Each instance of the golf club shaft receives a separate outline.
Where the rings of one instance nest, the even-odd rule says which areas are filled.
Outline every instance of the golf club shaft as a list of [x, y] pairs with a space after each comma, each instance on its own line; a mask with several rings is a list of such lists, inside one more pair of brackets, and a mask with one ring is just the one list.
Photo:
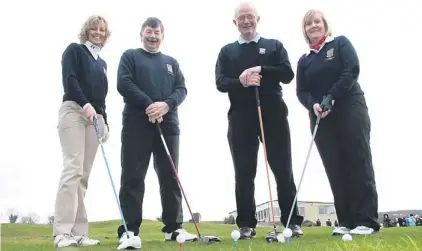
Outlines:
[[286, 228], [289, 226], [294, 208], [295, 208], [295, 204], [297, 200], [298, 196], [302, 183], [307, 166], [310, 156], [313, 145], [318, 127], [320, 122], [321, 116], [321, 114], [320, 113], [317, 117], [316, 123], [314, 128], [312, 138], [308, 151], [304, 166], [301, 176], [296, 193], [296, 194], [293, 201], [288, 219]]
[[193, 214], [188, 201], [181, 183], [179, 178], [178, 173], [173, 160], [164, 137], [160, 126], [158, 122], [156, 122], [156, 125], [158, 129], [160, 136], [166, 152], [171, 165], [178, 183], [186, 203], [191, 216], [199, 238], [201, 238], [201, 235], [195, 219], [194, 218]]
[[[121, 207], [114, 184], [109, 166], [106, 156], [105, 152], [104, 147], [101, 141], [101, 137], [98, 126], [97, 120], [94, 116], [93, 120], [96, 133], [99, 144], [101, 148], [104, 159], [108, 172], [108, 174], [112, 187], [115, 197], [120, 213], [124, 228], [125, 228], [126, 234], [127, 232], [128, 234], [128, 229], [126, 223]], [[127, 238], [129, 238], [129, 235], [127, 234]]]
[[266, 147], [266, 143], [265, 139], [263, 123], [261, 110], [259, 92], [258, 87], [255, 87], [255, 93], [257, 105], [259, 121], [260, 125], [261, 135], [263, 146], [265, 162], [266, 167], [267, 179], [269, 191], [270, 201], [272, 213], [272, 217], [274, 228], [274, 232], [276, 235], [276, 229], [275, 216], [273, 202], [271, 189], [270, 176], [269, 171], [267, 154]]

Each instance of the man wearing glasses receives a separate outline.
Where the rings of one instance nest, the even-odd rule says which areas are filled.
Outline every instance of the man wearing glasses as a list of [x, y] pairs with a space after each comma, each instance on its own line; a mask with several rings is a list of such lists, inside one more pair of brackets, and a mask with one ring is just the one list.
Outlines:
[[[260, 18], [255, 7], [249, 3], [242, 3], [235, 10], [235, 16], [233, 22], [240, 33], [239, 39], [226, 45], [220, 50], [216, 64], [216, 84], [219, 91], [228, 94], [230, 101], [230, 108], [228, 112], [228, 118], [229, 122], [227, 135], [233, 161], [235, 174], [235, 193], [237, 208], [237, 215], [236, 222], [241, 234], [240, 239], [250, 239], [256, 237], [256, 208], [254, 196], [254, 183], [257, 167], [257, 158], [260, 136], [260, 130], [255, 93], [255, 87], [259, 89], [267, 151], [268, 161], [275, 177], [277, 185], [278, 202], [281, 212], [281, 223], [286, 226], [296, 191], [292, 168], [290, 133], [288, 118], [288, 109], [282, 97], [282, 90], [280, 83], [288, 84], [294, 79], [294, 73], [290, 64], [287, 52], [280, 41], [261, 37], [256, 31]], [[295, 204], [293, 213], [289, 228], [293, 231], [293, 236], [303, 236], [300, 226], [304, 218], [298, 214], [297, 204]]]

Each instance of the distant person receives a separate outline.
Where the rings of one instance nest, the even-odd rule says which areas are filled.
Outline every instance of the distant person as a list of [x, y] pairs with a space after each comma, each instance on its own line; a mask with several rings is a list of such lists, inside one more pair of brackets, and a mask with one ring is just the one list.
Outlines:
[[317, 219], [316, 224], [316, 226], [320, 227], [321, 226], [321, 222], [320, 219]]
[[91, 171], [99, 143], [93, 123], [95, 118], [97, 120], [102, 142], [106, 142], [108, 138], [108, 128], [106, 108], [106, 97], [108, 92], [107, 63], [98, 55], [110, 36], [108, 23], [103, 16], [91, 16], [84, 23], [79, 35], [80, 43], [72, 43], [68, 45], [62, 56], [62, 77], [64, 92], [62, 103], [59, 111], [58, 130], [62, 151], [64, 166], [62, 172], [56, 197], [53, 229], [54, 243], [56, 247], [83, 246], [91, 246], [99, 244], [99, 241], [88, 237], [88, 222], [84, 199], [86, 192]]
[[[128, 233], [126, 233], [123, 225], [118, 226], [119, 249], [136, 248], [141, 248], [141, 240], [139, 236], [143, 213], [143, 201], [145, 190], [145, 180], [152, 153], [154, 157], [154, 168], [157, 174], [160, 187], [161, 200], [163, 209], [162, 216], [164, 239], [168, 241], [176, 241], [177, 235], [183, 235], [186, 241], [195, 241], [199, 238], [183, 229], [182, 197], [180, 188], [160, 137], [156, 124], [159, 123], [173, 160], [178, 169], [180, 127], [179, 127], [178, 108], [186, 98], [187, 92], [184, 76], [176, 59], [160, 51], [160, 46], [164, 38], [164, 26], [160, 19], [151, 16], [142, 24], [141, 33], [142, 48], [130, 49], [126, 50], [121, 57], [117, 75], [117, 88], [124, 100], [125, 104], [123, 112], [122, 127], [121, 167], [122, 165], [120, 196], [120, 201], [124, 216], [127, 222]], [[127, 234], [130, 238], [128, 242]]]
[[326, 226], [331, 227], [332, 225], [332, 223], [330, 219], [329, 218], [326, 222]]
[[228, 112], [228, 132], [227, 136], [234, 165], [235, 179], [235, 192], [237, 212], [236, 224], [239, 228], [241, 240], [255, 238], [257, 222], [255, 201], [254, 197], [255, 189], [254, 181], [257, 169], [257, 156], [259, 147], [262, 140], [257, 109], [256, 91], [258, 87], [262, 111], [263, 124], [265, 132], [268, 161], [276, 180], [279, 207], [282, 213], [281, 221], [284, 226], [291, 228], [294, 236], [304, 235], [301, 228], [303, 221], [303, 216], [299, 215], [297, 204], [293, 205], [293, 212], [290, 226], [286, 226], [296, 191], [292, 168], [290, 130], [288, 119], [288, 108], [282, 97], [282, 90], [280, 83], [289, 84], [295, 76], [290, 63], [286, 49], [280, 41], [263, 37], [256, 31], [260, 18], [257, 10], [251, 3], [241, 3], [235, 10], [233, 22], [240, 33], [239, 39], [223, 46], [219, 52], [215, 70], [217, 91], [228, 94], [230, 102], [230, 108]]
[[334, 225], [335, 227], [339, 227], [339, 224], [337, 220], [335, 220]]
[[363, 91], [358, 81], [360, 66], [357, 54], [352, 44], [346, 36], [332, 36], [329, 24], [321, 11], [311, 10], [304, 15], [302, 27], [305, 40], [309, 45], [309, 52], [301, 56], [297, 65], [297, 96], [301, 104], [309, 111], [310, 127], [313, 132], [316, 122], [317, 116], [321, 116], [321, 121], [316, 135], [315, 142], [323, 163], [331, 186], [340, 227], [333, 229], [333, 235], [350, 234], [366, 235], [378, 232], [380, 227], [378, 221], [378, 198], [371, 155], [370, 140], [371, 123]]
[[391, 227], [391, 219], [390, 219], [388, 214], [384, 214], [383, 225], [385, 228]]
[[422, 220], [420, 216], [418, 215], [416, 215], [415, 218], [416, 222], [416, 226], [422, 226]]

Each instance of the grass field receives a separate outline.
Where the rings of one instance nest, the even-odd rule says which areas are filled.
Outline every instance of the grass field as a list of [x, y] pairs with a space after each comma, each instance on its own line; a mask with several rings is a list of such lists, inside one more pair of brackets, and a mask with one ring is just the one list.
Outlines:
[[[202, 245], [198, 242], [194, 243], [185, 243], [183, 251], [206, 250], [213, 250], [224, 251], [233, 250], [255, 251], [276, 250], [319, 251], [333, 250], [386, 251], [418, 250], [422, 251], [422, 227], [404, 228], [395, 228], [383, 229], [379, 234], [367, 237], [359, 236], [355, 236], [352, 242], [343, 242], [340, 237], [330, 236], [331, 228], [324, 227], [314, 228], [304, 228], [304, 232], [305, 236], [299, 239], [293, 239], [289, 245], [283, 244], [270, 244], [265, 241], [264, 236], [272, 228], [257, 228], [257, 239], [248, 241], [240, 241], [237, 248], [235, 248], [231, 239], [230, 234], [235, 227], [234, 225], [228, 225], [213, 223], [201, 223], [199, 226], [202, 235], [215, 235], [221, 238], [222, 242], [218, 244], [208, 245]], [[52, 231], [51, 226], [43, 225], [3, 224], [1, 227], [1, 251], [40, 251], [57, 250], [53, 246], [53, 240], [51, 236]], [[72, 250], [97, 251], [116, 250], [117, 246], [116, 229], [120, 222], [118, 221], [101, 222], [91, 223], [90, 228], [91, 237], [101, 240], [101, 245], [94, 247], [66, 248], [60, 250], [67, 251]], [[176, 251], [180, 250], [178, 243], [173, 242], [169, 243], [163, 240], [164, 236], [160, 231], [161, 223], [152, 221], [145, 221], [141, 230], [142, 246], [142, 250], [167, 251]], [[186, 223], [185, 228], [192, 233], [194, 232], [194, 225]]]

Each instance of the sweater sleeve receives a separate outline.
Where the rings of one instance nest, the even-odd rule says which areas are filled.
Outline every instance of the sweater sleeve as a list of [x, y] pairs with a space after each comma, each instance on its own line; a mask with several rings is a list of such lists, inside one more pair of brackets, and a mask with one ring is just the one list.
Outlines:
[[360, 70], [360, 66], [358, 57], [356, 52], [353, 46], [349, 40], [344, 36], [339, 36], [339, 46], [338, 53], [343, 64], [343, 70], [339, 79], [333, 86], [329, 91], [328, 94], [330, 94], [336, 99], [340, 98], [346, 94], [353, 86], [356, 82], [359, 75]]
[[277, 61], [275, 65], [261, 65], [261, 75], [264, 77], [268, 76], [270, 78], [278, 80], [278, 83], [281, 82], [284, 84], [288, 84], [292, 81], [294, 77], [294, 73], [291, 65], [287, 51], [284, 47], [282, 43], [280, 41], [276, 40], [276, 45]]
[[149, 97], [135, 84], [134, 75], [135, 64], [130, 56], [128, 50], [122, 54], [118, 68], [117, 79], [117, 90], [123, 97], [127, 99], [129, 103], [140, 108], [144, 110], [153, 102], [150, 97]]
[[79, 82], [78, 77], [79, 53], [78, 48], [78, 44], [72, 43], [67, 47], [62, 56], [62, 77], [64, 89], [68, 93], [70, 98], [77, 103], [82, 107], [89, 103], [89, 102], [85, 96]]
[[187, 89], [185, 85], [185, 79], [183, 74], [177, 61], [178, 60], [174, 60], [175, 70], [175, 85], [172, 93], [164, 100], [167, 104], [169, 107], [169, 111], [171, 111], [177, 108], [185, 99], [187, 95]]
[[313, 97], [309, 91], [306, 87], [306, 82], [305, 77], [304, 70], [302, 66], [302, 61], [305, 56], [304, 54], [299, 60], [297, 64], [296, 79], [296, 94], [300, 103], [307, 109], [312, 112], [313, 106], [316, 103], [318, 103]]
[[215, 69], [216, 82], [217, 90], [224, 93], [231, 91], [232, 91], [243, 88], [243, 87], [239, 79], [240, 78], [236, 78], [228, 77], [227, 70], [228, 72], [227, 65], [226, 66], [227, 59], [225, 53], [225, 48], [222, 48], [219, 53]]

